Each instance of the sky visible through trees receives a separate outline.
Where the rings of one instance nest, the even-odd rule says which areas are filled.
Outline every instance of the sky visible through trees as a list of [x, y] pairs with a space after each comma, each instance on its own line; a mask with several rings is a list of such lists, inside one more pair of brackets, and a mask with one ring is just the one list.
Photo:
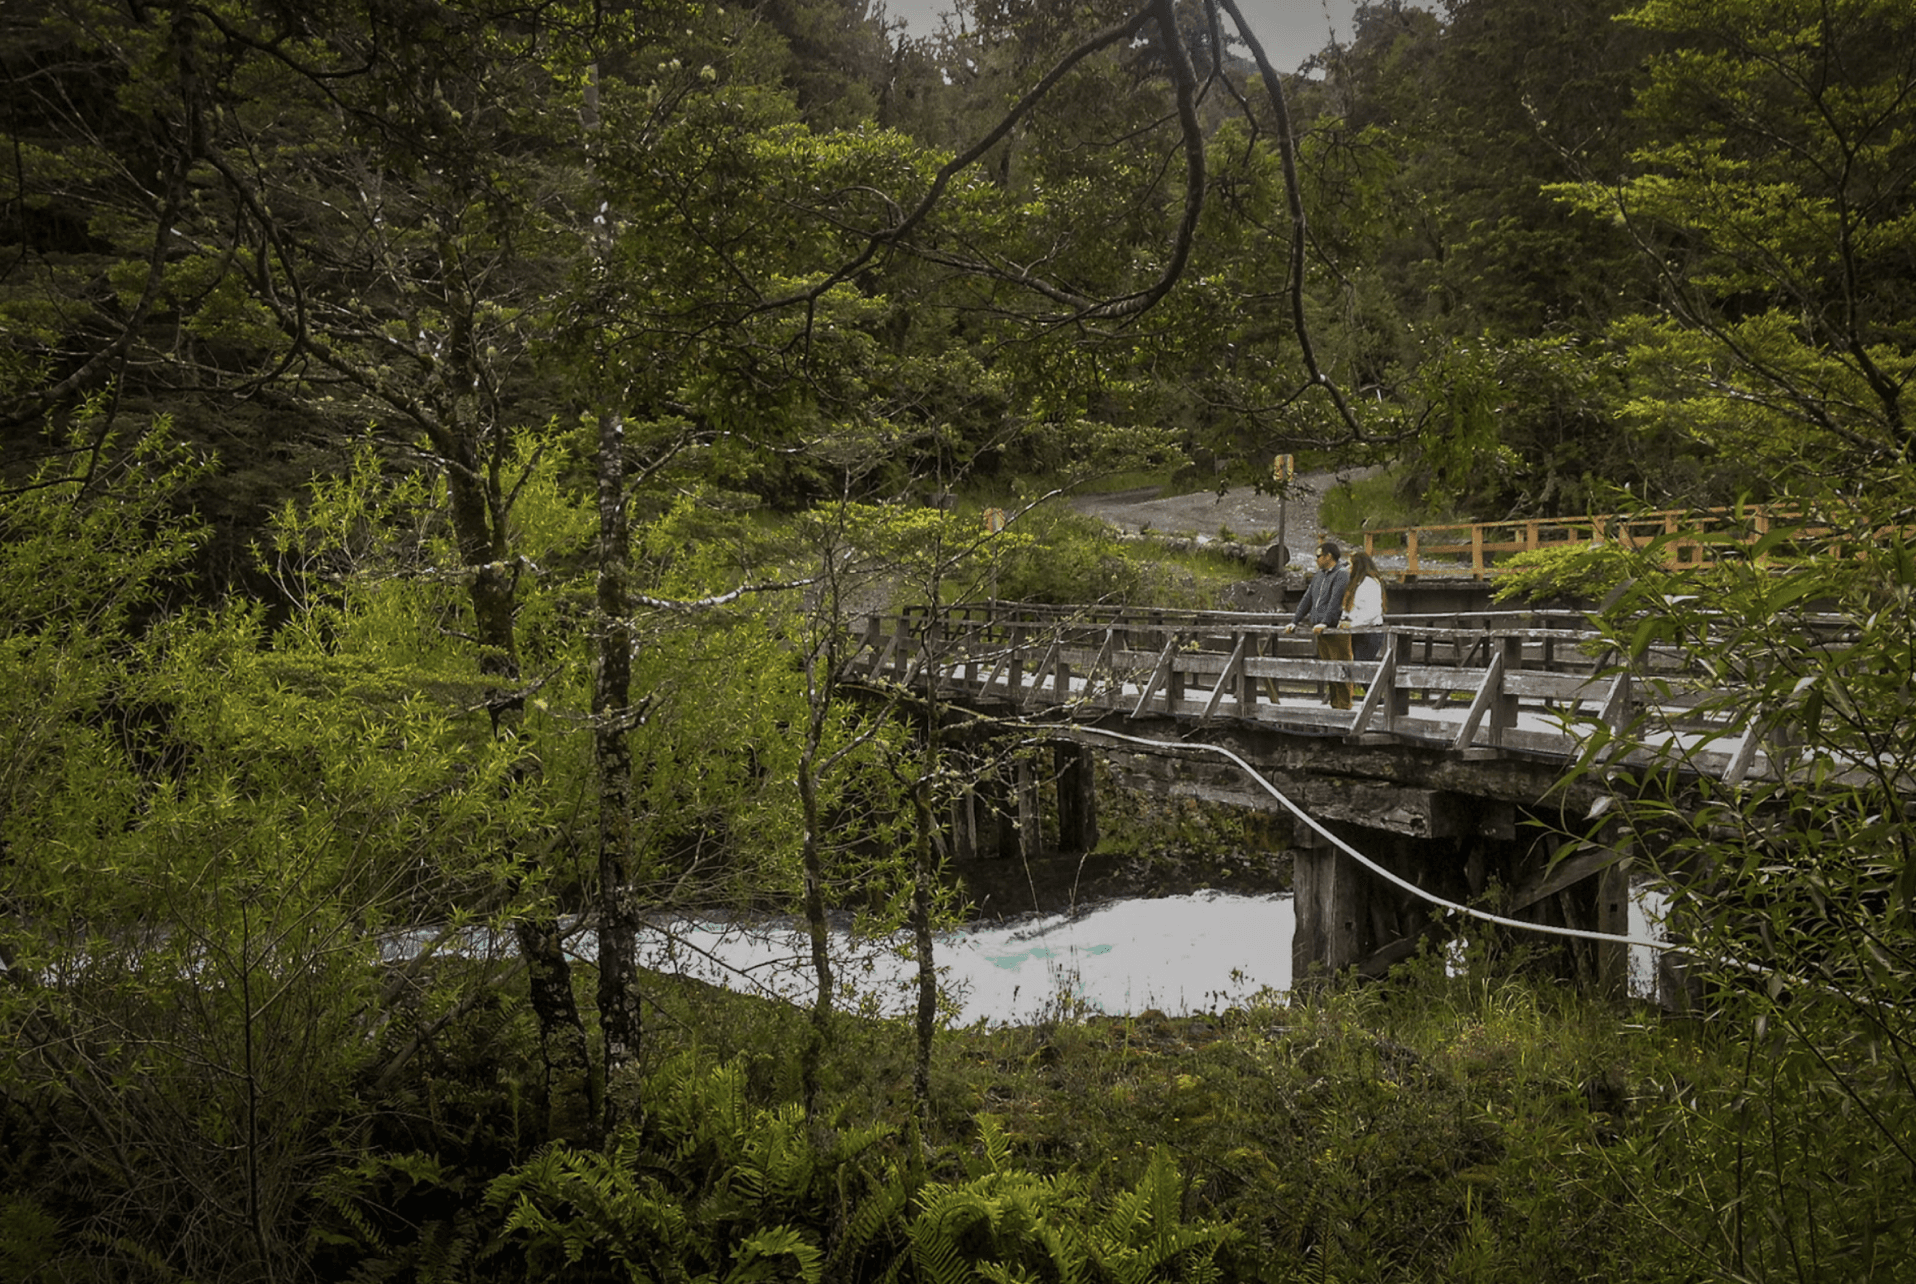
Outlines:
[[[1265, 45], [1274, 66], [1288, 71], [1326, 47], [1334, 37], [1341, 45], [1351, 40], [1353, 16], [1360, 0], [1245, 0], [1242, 7], [1256, 34]], [[953, 0], [887, 0], [886, 9], [894, 19], [905, 22], [911, 35], [924, 38], [938, 31], [940, 17], [958, 8]]]

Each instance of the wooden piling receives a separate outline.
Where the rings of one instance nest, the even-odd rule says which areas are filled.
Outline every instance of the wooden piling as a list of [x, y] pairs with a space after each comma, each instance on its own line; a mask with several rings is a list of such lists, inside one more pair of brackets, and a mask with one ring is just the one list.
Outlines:
[[1059, 741], [1055, 749], [1060, 851], [1073, 854], [1084, 854], [1095, 850], [1098, 840], [1098, 830], [1094, 781], [1094, 757], [1085, 746]]

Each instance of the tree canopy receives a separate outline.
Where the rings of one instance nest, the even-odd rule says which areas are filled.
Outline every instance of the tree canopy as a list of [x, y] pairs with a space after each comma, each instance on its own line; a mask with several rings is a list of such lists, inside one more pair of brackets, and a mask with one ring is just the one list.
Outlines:
[[[755, 5], [478, 0], [12, 0], [0, 22], [0, 870], [0, 1131], [48, 1169], [0, 1164], [0, 1262], [57, 1240], [61, 1277], [270, 1278], [398, 1267], [404, 1222], [490, 1224], [529, 1264], [584, 1261], [591, 1200], [610, 1192], [740, 1279], [823, 1269], [810, 1234], [632, 1174], [640, 1156], [705, 1154], [723, 1179], [817, 1191], [872, 1181], [872, 1213], [831, 1233], [934, 1275], [957, 1249], [930, 1208], [1058, 1226], [1045, 1270], [1108, 1254], [1150, 1278], [1201, 1278], [1230, 1237], [1179, 1212], [1177, 1167], [1160, 1156], [1105, 1204], [1013, 1171], [989, 1128], [979, 1164], [928, 1176], [916, 1131], [882, 1180], [853, 1160], [892, 1134], [837, 1134], [822, 1105], [845, 977], [821, 943], [835, 915], [906, 933], [921, 962], [908, 1130], [933, 1128], [935, 814], [958, 788], [931, 694], [847, 699], [834, 683], [853, 614], [890, 601], [961, 602], [1013, 583], [1123, 596], [1147, 577], [1041, 549], [1042, 502], [1098, 476], [1178, 473], [1203, 485], [1269, 485], [1273, 455], [1390, 466], [1418, 515], [1542, 516], [1645, 503], [1789, 502], [1848, 521], [1907, 524], [1916, 231], [1916, 19], [1905, 0], [1476, 0], [1361, 5], [1354, 39], [1294, 69], [1273, 67], [1236, 0], [978, 0], [937, 37], [904, 38], [861, 0], [767, 0]], [[800, 914], [815, 946], [798, 1121], [745, 1111], [737, 1078], [649, 1044], [662, 1018], [632, 941], [685, 908]], [[1907, 551], [1898, 543], [1860, 570], [1824, 559], [1877, 660], [1906, 643]], [[1841, 888], [1872, 915], [1910, 894], [1906, 862]], [[1779, 669], [1743, 721], [1810, 717]], [[1011, 505], [1012, 530], [986, 539], [953, 496]], [[1889, 1111], [1864, 1166], [1888, 1173], [1908, 1151]], [[1805, 659], [1827, 707], [1849, 716], [1863, 698]], [[732, 1121], [647, 1122], [647, 1100]], [[1738, 610], [1775, 602], [1742, 581], [1721, 594]]]

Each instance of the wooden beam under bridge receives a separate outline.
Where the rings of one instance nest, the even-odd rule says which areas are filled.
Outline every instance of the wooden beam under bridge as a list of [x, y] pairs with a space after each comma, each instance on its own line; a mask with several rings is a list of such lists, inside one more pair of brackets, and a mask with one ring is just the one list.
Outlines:
[[[1555, 846], [1548, 830], [1527, 827], [1522, 818], [1558, 816], [1566, 798], [1551, 764], [1460, 757], [1438, 746], [1360, 743], [1239, 726], [1227, 738], [1233, 762], [1205, 743], [1171, 737], [1145, 747], [1124, 742], [1139, 739], [1134, 719], [1115, 735], [1081, 723], [1044, 731], [1098, 749], [1123, 787], [1288, 814], [1289, 809], [1247, 772], [1247, 766], [1316, 823], [1425, 894], [1459, 905], [1482, 893], [1491, 878], [1524, 894], [1503, 912], [1542, 924], [1619, 934], [1627, 927], [1628, 863], [1615, 855], [1549, 865]], [[1292, 972], [1300, 985], [1317, 975], [1349, 969], [1376, 977], [1415, 954], [1432, 927], [1431, 905], [1417, 894], [1365, 869], [1330, 838], [1298, 821], [1292, 839], [1296, 920]], [[1563, 970], [1607, 992], [1620, 993], [1627, 977], [1627, 955], [1619, 948], [1555, 939]]]
[[[1388, 781], [1313, 774], [1283, 775], [1272, 773], [1268, 780], [1313, 817], [1357, 824], [1418, 838], [1515, 837], [1513, 805], [1504, 801]], [[1286, 810], [1232, 763], [1109, 749], [1103, 753], [1117, 780], [1127, 788], [1277, 812]]]

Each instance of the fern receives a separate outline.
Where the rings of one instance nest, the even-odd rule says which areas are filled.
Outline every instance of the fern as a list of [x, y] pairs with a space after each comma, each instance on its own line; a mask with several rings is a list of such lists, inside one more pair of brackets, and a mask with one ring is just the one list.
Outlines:
[[[813, 1140], [811, 1125], [797, 1108], [755, 1109], [749, 1104], [743, 1072], [736, 1064], [709, 1066], [687, 1055], [665, 1064], [646, 1083], [648, 1110], [644, 1130], [622, 1130], [609, 1154], [556, 1146], [493, 1184], [489, 1197], [496, 1206], [509, 1208], [505, 1231], [523, 1241], [535, 1263], [621, 1268], [635, 1279], [752, 1281], [825, 1278], [822, 1228], [833, 1224], [832, 1208], [862, 1194], [869, 1183], [859, 1164], [892, 1130], [880, 1126], [831, 1135], [826, 1145]], [[888, 1228], [900, 1228], [908, 1196], [896, 1170], [875, 1184], [870, 1214], [849, 1219], [854, 1232], [831, 1260], [845, 1263], [885, 1247]]]
[[[644, 1134], [623, 1131], [608, 1154], [555, 1146], [494, 1184], [488, 1198], [508, 1210], [504, 1233], [524, 1240], [533, 1271], [582, 1265], [639, 1280], [752, 1282], [868, 1278], [924, 1284], [1151, 1284], [1216, 1280], [1215, 1254], [1232, 1233], [1228, 1226], [1183, 1218], [1186, 1184], [1168, 1150], [1155, 1152], [1137, 1185], [1096, 1207], [1076, 1175], [1041, 1175], [1017, 1166], [1013, 1141], [995, 1117], [980, 1118], [977, 1148], [964, 1160], [964, 1181], [923, 1184], [913, 1197], [910, 1172], [895, 1162], [876, 1172], [862, 1164], [889, 1129], [814, 1134], [801, 1112], [750, 1109], [736, 1066], [706, 1068], [686, 1058], [661, 1070], [648, 1084], [653, 1105]], [[832, 1224], [832, 1205], [850, 1209], [837, 1243], [826, 1253], [818, 1228]]]
[[752, 1281], [769, 1280], [788, 1280], [793, 1278], [784, 1268], [787, 1263], [797, 1266], [799, 1279], [808, 1284], [816, 1284], [822, 1277], [823, 1253], [791, 1227], [781, 1225], [757, 1232], [741, 1242], [739, 1259], [731, 1273], [726, 1276], [726, 1284], [748, 1284]]
[[1046, 1280], [1066, 1284], [1151, 1284], [1178, 1280], [1199, 1284], [1219, 1278], [1214, 1256], [1236, 1234], [1228, 1224], [1184, 1219], [1185, 1184], [1170, 1151], [1158, 1149], [1134, 1189], [1116, 1194], [1095, 1214], [1078, 1180], [1069, 1175], [1045, 1177], [1014, 1167], [1009, 1140], [995, 1119], [980, 1120], [981, 1155], [968, 1163], [969, 1181], [925, 1186], [910, 1228], [910, 1263], [916, 1279], [927, 1284], [973, 1284], [977, 1281]]
[[1185, 1187], [1174, 1158], [1167, 1148], [1157, 1147], [1135, 1189], [1113, 1198], [1102, 1219], [1088, 1233], [1090, 1251], [1102, 1274], [1117, 1284], [1142, 1284], [1171, 1279], [1202, 1281], [1218, 1278], [1214, 1254], [1237, 1233], [1228, 1224], [1199, 1221], [1186, 1224], [1183, 1214]]
[[855, 1204], [849, 1197], [842, 1170], [837, 1194], [841, 1204], [854, 1205], [827, 1265], [831, 1277], [837, 1279], [855, 1276], [854, 1265], [867, 1256], [892, 1257], [892, 1266], [883, 1278], [888, 1281], [896, 1277], [908, 1260], [901, 1250], [907, 1241], [907, 1212], [911, 1199], [904, 1174], [897, 1165], [889, 1165], [881, 1180]]

